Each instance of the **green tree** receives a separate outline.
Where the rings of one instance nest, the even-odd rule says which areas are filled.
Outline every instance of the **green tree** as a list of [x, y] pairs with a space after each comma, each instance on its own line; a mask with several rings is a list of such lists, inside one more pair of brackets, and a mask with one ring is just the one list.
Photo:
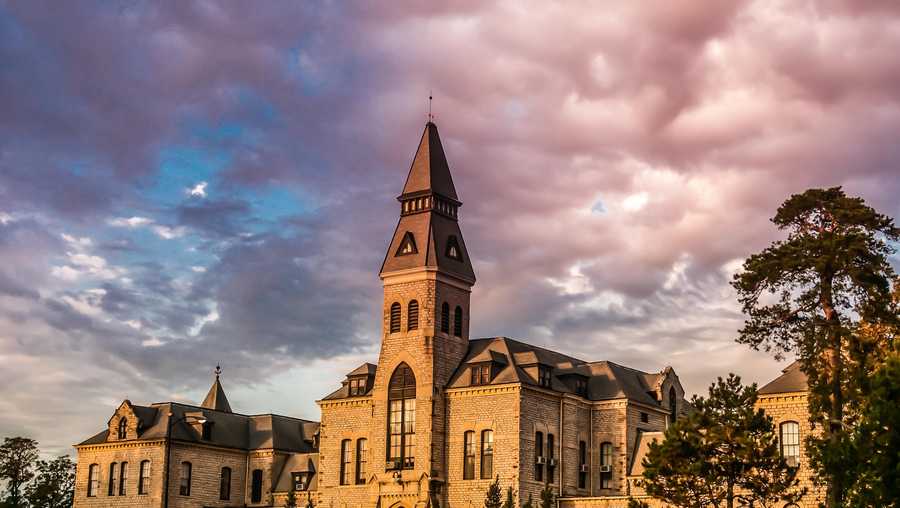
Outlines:
[[19, 508], [24, 506], [22, 495], [22, 489], [34, 476], [34, 467], [38, 457], [37, 441], [27, 438], [18, 437], [10, 438], [6, 437], [0, 448], [0, 480], [6, 480], [6, 494], [5, 503], [10, 508]]
[[68, 455], [64, 455], [48, 461], [40, 460], [36, 462], [37, 476], [25, 489], [25, 497], [33, 508], [69, 508], [73, 505], [76, 466]]
[[285, 502], [284, 508], [297, 508], [297, 503], [296, 494], [293, 488], [290, 488], [288, 491]]
[[502, 502], [502, 492], [499, 481], [499, 476], [498, 474], [494, 481], [490, 485], [486, 493], [484, 504], [484, 508], [501, 508]]
[[862, 320], [875, 325], [897, 319], [890, 311], [892, 270], [887, 258], [894, 252], [888, 241], [897, 241], [900, 233], [890, 218], [875, 211], [859, 198], [847, 196], [839, 187], [825, 189], [811, 189], [791, 197], [783, 203], [772, 220], [778, 228], [787, 232], [787, 238], [748, 258], [733, 282], [747, 318], [737, 341], [773, 353], [779, 358], [787, 354], [795, 355], [808, 379], [810, 418], [823, 426], [824, 436], [812, 436], [807, 443], [817, 475], [827, 484], [827, 505], [832, 508], [842, 507], [846, 489], [851, 482], [852, 459], [848, 454], [848, 428], [852, 428], [848, 407], [854, 404], [853, 377], [846, 364], [854, 327]]
[[540, 502], [540, 508], [552, 508], [554, 505], [554, 491], [549, 485], [545, 485], [540, 494], [541, 501]]
[[680, 507], [703, 508], [710, 506], [733, 508], [735, 501], [753, 506], [768, 506], [777, 501], [794, 502], [804, 494], [798, 487], [795, 469], [789, 467], [779, 452], [775, 430], [771, 418], [755, 407], [757, 396], [756, 385], [742, 386], [739, 376], [731, 374], [726, 381], [720, 378], [710, 386], [708, 398], [694, 396], [691, 402], [695, 411], [687, 417], [678, 420], [666, 430], [664, 440], [651, 443], [648, 454], [644, 461], [643, 486], [648, 494]]
[[510, 486], [507, 490], [507, 494], [506, 499], [502, 507], [503, 508], [516, 508], [514, 498], [512, 487]]
[[522, 507], [523, 508], [533, 508], [533, 498], [531, 493], [530, 492], [528, 498], [526, 502]]

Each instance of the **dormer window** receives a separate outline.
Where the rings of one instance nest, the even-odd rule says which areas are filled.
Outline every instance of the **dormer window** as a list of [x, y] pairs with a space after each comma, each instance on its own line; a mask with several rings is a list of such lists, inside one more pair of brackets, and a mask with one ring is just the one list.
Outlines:
[[212, 433], [213, 423], [209, 421], [204, 421], [201, 425], [201, 430], [202, 440], [206, 441], [210, 441], [212, 438]]
[[491, 364], [489, 363], [474, 365], [471, 368], [471, 385], [486, 385], [490, 383], [491, 379]]
[[549, 366], [539, 365], [538, 368], [538, 382], [539, 386], [549, 388], [551, 387], [551, 369]]
[[117, 435], [117, 439], [123, 440], [127, 438], [127, 418], [123, 417], [119, 420]]
[[310, 474], [309, 472], [292, 472], [293, 488], [294, 491], [304, 491], [308, 490], [309, 486]]
[[414, 238], [411, 232], [406, 232], [400, 244], [396, 253], [396, 256], [400, 256], [416, 254], [418, 252]]
[[453, 259], [457, 261], [462, 261], [462, 254], [461, 249], [456, 236], [451, 234], [447, 241], [447, 245], [445, 253], [446, 257]]
[[575, 393], [582, 397], [587, 397], [587, 380], [582, 378], [576, 378], [574, 382]]
[[351, 378], [349, 381], [349, 396], [359, 396], [364, 395], [367, 391], [367, 379], [364, 377], [360, 377], [356, 378]]

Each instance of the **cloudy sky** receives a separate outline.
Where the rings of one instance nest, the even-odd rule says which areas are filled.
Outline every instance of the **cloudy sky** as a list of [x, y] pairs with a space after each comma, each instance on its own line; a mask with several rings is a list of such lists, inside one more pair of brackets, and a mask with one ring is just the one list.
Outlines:
[[900, 3], [892, 0], [608, 2], [389, 2], [376, 7], [372, 2], [53, 2], [0, 0], [0, 435], [32, 435], [50, 452], [72, 451], [68, 446], [100, 430], [118, 402], [200, 401], [221, 361], [224, 385], [236, 410], [319, 417], [314, 400], [334, 389], [345, 372], [377, 357], [381, 295], [377, 273], [400, 208], [396, 201], [425, 121], [429, 92], [461, 200], [462, 226], [478, 278], [473, 294], [473, 336], [508, 335], [593, 360], [606, 359], [654, 372], [672, 364], [690, 392], [702, 391], [714, 377], [734, 370], [750, 381], [765, 382], [785, 366], [733, 342], [742, 318], [728, 282], [742, 260], [779, 236], [768, 220], [785, 197], [809, 187], [841, 185], [891, 216], [900, 217]]

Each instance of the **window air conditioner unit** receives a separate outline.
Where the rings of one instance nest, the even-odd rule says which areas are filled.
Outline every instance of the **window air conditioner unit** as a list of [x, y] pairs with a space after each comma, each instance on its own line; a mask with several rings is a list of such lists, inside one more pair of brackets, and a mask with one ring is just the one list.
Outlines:
[[611, 466], [609, 465], [601, 465], [600, 468], [600, 472], [603, 473], [611, 473]]
[[548, 465], [551, 467], [555, 467], [557, 463], [556, 459], [552, 458], [551, 457], [548, 461]]
[[387, 461], [386, 465], [386, 469], [390, 470], [394, 470], [401, 469], [401, 462], [399, 461]]
[[546, 463], [546, 461], [545, 457], [541, 456], [537, 456], [539, 457], [536, 457], [536, 464], [538, 465], [542, 465]]
[[583, 473], [588, 473], [589, 471], [589, 465], [587, 464], [581, 464], [580, 467], [580, 472]]

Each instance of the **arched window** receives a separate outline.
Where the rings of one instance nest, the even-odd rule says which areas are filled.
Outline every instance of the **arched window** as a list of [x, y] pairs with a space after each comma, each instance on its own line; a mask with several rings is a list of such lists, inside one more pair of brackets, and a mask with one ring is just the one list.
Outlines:
[[251, 503], [260, 503], [262, 499], [262, 493], [263, 471], [260, 469], [256, 469], [252, 471], [251, 484]]
[[466, 431], [464, 434], [464, 454], [463, 477], [464, 480], [469, 480], [474, 479], [475, 473], [475, 452], [474, 431]]
[[458, 337], [462, 337], [463, 323], [463, 312], [461, 306], [456, 306], [454, 313], [454, 335]]
[[350, 471], [351, 463], [351, 440], [347, 439], [341, 441], [341, 453], [340, 472], [339, 485], [350, 485], [351, 469]]
[[179, 492], [181, 496], [190, 496], [191, 491], [192, 473], [192, 464], [186, 461], [181, 463], [181, 470], [180, 485]]
[[368, 454], [367, 439], [363, 438], [357, 439], [356, 448], [356, 484], [366, 484], [367, 468]]
[[393, 463], [393, 467], [397, 469], [410, 469], [414, 468], [415, 440], [416, 379], [411, 369], [406, 363], [401, 363], [392, 374], [389, 384], [388, 402], [389, 408], [388, 443], [387, 441], [388, 461]]
[[790, 467], [798, 467], [800, 463], [800, 433], [799, 424], [793, 420], [781, 423], [779, 427], [780, 431], [781, 453], [787, 463]]
[[669, 391], [669, 403], [670, 409], [671, 423], [674, 423], [677, 418], [677, 393], [673, 385]]
[[441, 332], [445, 333], [449, 333], [450, 329], [450, 308], [448, 302], [443, 302], [441, 309], [441, 319], [440, 328]]
[[99, 487], [99, 464], [91, 464], [89, 467], [88, 483], [87, 490], [87, 497], [96, 497], [98, 493]]
[[232, 472], [231, 468], [227, 467], [222, 467], [220, 474], [220, 485], [219, 500], [230, 500], [231, 482]]
[[148, 494], [150, 485], [150, 464], [151, 464], [149, 460], [143, 460], [140, 464], [139, 478], [138, 483], [138, 495], [144, 495]]
[[114, 462], [110, 464], [109, 472], [108, 491], [108, 496], [112, 496], [116, 495], [116, 488], [118, 484], [118, 463]]
[[491, 479], [493, 475], [493, 434], [492, 430], [483, 430], [481, 434], [481, 458], [480, 462], [481, 474], [481, 479]]
[[129, 462], [122, 462], [120, 465], [119, 483], [118, 490], [118, 495], [123, 496], [127, 494], [128, 463]]
[[600, 488], [607, 489], [612, 488], [612, 465], [613, 459], [612, 455], [613, 449], [612, 443], [605, 442], [600, 445]]
[[390, 323], [389, 327], [390, 333], [395, 333], [400, 332], [401, 314], [401, 306], [399, 302], [394, 302], [390, 308]]
[[409, 331], [418, 329], [419, 307], [417, 300], [412, 300], [408, 303], [407, 322], [407, 330]]
[[123, 440], [127, 438], [127, 418], [123, 417], [119, 420], [117, 438]]

